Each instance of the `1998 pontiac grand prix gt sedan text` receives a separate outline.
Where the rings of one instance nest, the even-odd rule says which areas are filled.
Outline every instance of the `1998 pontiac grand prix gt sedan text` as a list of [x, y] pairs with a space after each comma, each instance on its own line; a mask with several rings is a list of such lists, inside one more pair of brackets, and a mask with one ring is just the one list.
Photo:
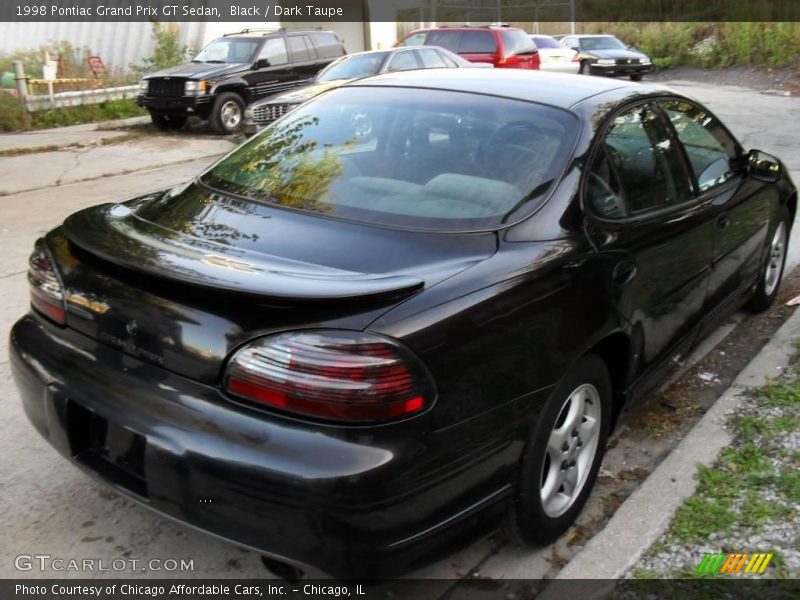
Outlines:
[[[409, 570], [506, 522], [509, 533], [527, 544], [552, 541], [574, 521], [592, 488], [609, 433], [628, 409], [728, 311], [746, 302], [756, 310], [770, 306], [779, 285], [798, 194], [779, 161], [759, 151], [746, 152], [707, 108], [663, 88], [611, 80], [504, 70], [431, 70], [376, 76], [328, 92], [279, 120], [187, 184], [75, 213], [37, 242], [30, 263], [32, 311], [16, 323], [11, 334], [12, 369], [30, 422], [69, 460], [154, 510], [294, 565], [312, 565], [336, 576], [382, 576]], [[352, 113], [367, 115], [373, 127], [358, 129]]]

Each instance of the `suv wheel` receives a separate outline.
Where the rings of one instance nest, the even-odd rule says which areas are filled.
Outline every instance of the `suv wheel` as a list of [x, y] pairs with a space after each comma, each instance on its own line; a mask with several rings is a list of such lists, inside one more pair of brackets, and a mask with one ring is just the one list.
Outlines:
[[151, 119], [156, 128], [162, 131], [178, 130], [187, 122], [187, 115], [175, 114], [155, 113], [151, 113]]
[[224, 135], [236, 132], [242, 124], [244, 113], [244, 101], [238, 94], [231, 92], [224, 92], [218, 96], [215, 102], [209, 118], [211, 126], [215, 132]]

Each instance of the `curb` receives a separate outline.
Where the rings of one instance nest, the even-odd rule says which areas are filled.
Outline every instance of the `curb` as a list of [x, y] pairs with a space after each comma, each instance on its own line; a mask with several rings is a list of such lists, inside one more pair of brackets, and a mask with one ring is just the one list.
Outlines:
[[[726, 422], [731, 412], [747, 402], [747, 388], [762, 385], [785, 370], [794, 351], [793, 341], [800, 336], [800, 311], [796, 311], [779, 329], [702, 418], [645, 481], [618, 509], [604, 529], [592, 538], [584, 547], [557, 575], [555, 579], [580, 579], [603, 580], [620, 579], [635, 565], [646, 550], [660, 537], [670, 524], [674, 514], [686, 498], [694, 494], [697, 484], [695, 475], [698, 464], [709, 466], [715, 462], [720, 451], [732, 442], [732, 435], [726, 428]], [[591, 586], [586, 586], [586, 599], [603, 597], [609, 590], [594, 588], [595, 594], [590, 593]], [[556, 598], [546, 589], [540, 598]]]

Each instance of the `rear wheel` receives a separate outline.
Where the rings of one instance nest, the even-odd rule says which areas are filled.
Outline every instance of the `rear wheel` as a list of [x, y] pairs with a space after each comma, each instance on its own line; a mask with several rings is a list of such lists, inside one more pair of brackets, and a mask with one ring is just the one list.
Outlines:
[[527, 544], [546, 544], [557, 538], [572, 524], [584, 505], [594, 483], [601, 462], [610, 428], [611, 402], [611, 382], [605, 363], [598, 356], [589, 354], [580, 359], [559, 382], [532, 428], [519, 468], [517, 489], [509, 515], [509, 533], [515, 541]]
[[784, 268], [789, 237], [790, 217], [788, 210], [783, 208], [779, 221], [774, 230], [771, 239], [766, 261], [758, 281], [754, 294], [749, 303], [749, 308], [754, 312], [762, 312], [771, 306], [778, 291]]
[[180, 114], [158, 113], [151, 113], [151, 119], [156, 128], [162, 131], [167, 131], [180, 129], [187, 122], [187, 116]]
[[209, 120], [212, 129], [217, 133], [224, 135], [230, 134], [236, 132], [242, 124], [244, 113], [244, 101], [238, 94], [231, 92], [223, 92], [217, 98], [210, 113]]

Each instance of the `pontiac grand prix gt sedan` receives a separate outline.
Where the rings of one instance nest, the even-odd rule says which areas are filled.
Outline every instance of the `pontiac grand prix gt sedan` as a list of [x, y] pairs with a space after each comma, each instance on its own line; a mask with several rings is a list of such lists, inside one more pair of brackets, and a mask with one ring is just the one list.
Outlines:
[[[12, 369], [30, 422], [56, 449], [76, 465], [152, 509], [292, 565], [310, 565], [340, 577], [392, 575], [420, 565], [505, 523], [512, 537], [532, 545], [553, 541], [575, 520], [592, 488], [609, 434], [624, 414], [729, 310], [746, 302], [757, 311], [770, 305], [778, 289], [798, 194], [781, 162], [761, 152], [746, 152], [720, 121], [699, 103], [660, 87], [607, 79], [507, 70], [456, 69], [379, 75], [334, 89], [291, 112], [186, 184], [77, 212], [36, 242], [30, 261], [31, 310], [11, 332]], [[350, 118], [354, 110], [369, 115], [375, 128], [364, 137]]]

